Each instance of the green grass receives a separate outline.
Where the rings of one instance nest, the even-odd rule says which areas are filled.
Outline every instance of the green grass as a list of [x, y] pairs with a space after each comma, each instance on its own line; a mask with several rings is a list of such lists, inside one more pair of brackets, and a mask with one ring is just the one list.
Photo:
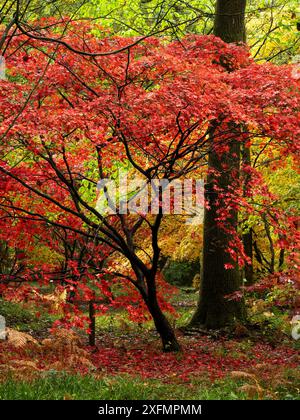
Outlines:
[[[176, 325], [177, 328], [185, 325], [188, 323], [194, 312], [198, 296], [194, 289], [190, 288], [183, 288], [179, 289], [179, 293], [173, 296], [172, 301], [176, 308], [176, 310], [179, 316], [174, 319], [171, 315], [167, 315], [172, 325]], [[96, 328], [100, 331], [113, 331], [117, 336], [119, 331], [122, 335], [124, 332], [121, 325], [120, 328], [120, 322], [125, 322], [130, 328], [135, 329], [137, 328], [137, 323], [130, 320], [127, 312], [123, 309], [112, 309], [106, 313], [106, 314], [96, 317]], [[153, 321], [143, 322], [141, 326], [144, 331], [155, 329]], [[88, 315], [88, 311], [84, 314]], [[186, 302], [187, 308], [185, 305]]]
[[48, 399], [55, 400], [69, 399], [104, 400], [116, 400], [120, 399], [129, 400], [152, 399], [156, 400], [163, 399], [231, 399], [245, 399], [246, 396], [236, 390], [238, 385], [229, 380], [213, 384], [193, 383], [191, 388], [188, 384], [163, 384], [156, 380], [147, 380], [127, 376], [109, 377], [98, 380], [90, 376], [71, 375], [54, 372], [48, 372], [44, 377], [30, 382], [9, 380], [0, 384], [0, 400], [44, 400]]
[[50, 328], [53, 322], [57, 318], [53, 315], [49, 315], [46, 311], [42, 312], [40, 318], [37, 318], [36, 315], [37, 310], [26, 308], [21, 304], [7, 301], [0, 299], [0, 314], [5, 317], [7, 327], [15, 329], [20, 331], [27, 332], [38, 332], [44, 329]]
[[[242, 400], [247, 399], [247, 395], [239, 390], [240, 386], [245, 383], [240, 380], [234, 380], [228, 377], [211, 383], [204, 378], [194, 379], [188, 384], [178, 384], [174, 383], [166, 384], [162, 383], [158, 380], [152, 380], [133, 377], [127, 375], [97, 379], [92, 376], [70, 375], [66, 373], [59, 373], [55, 371], [49, 371], [42, 377], [31, 382], [8, 380], [0, 384], [0, 400], [64, 400], [62, 399], [85, 400], [161, 400], [165, 399], [174, 400]], [[280, 388], [276, 394], [276, 399], [293, 400], [299, 399], [299, 395], [286, 388]], [[271, 398], [266, 395], [266, 399]]]

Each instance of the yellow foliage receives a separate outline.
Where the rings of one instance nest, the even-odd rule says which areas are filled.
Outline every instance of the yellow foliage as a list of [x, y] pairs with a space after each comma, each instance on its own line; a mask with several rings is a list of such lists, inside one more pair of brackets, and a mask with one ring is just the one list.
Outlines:
[[230, 373], [231, 377], [232, 377], [236, 379], [249, 379], [256, 380], [255, 376], [254, 375], [247, 372], [241, 371], [233, 371]]
[[171, 257], [171, 259], [180, 261], [185, 260], [195, 261], [199, 258], [202, 245], [202, 240], [201, 229], [199, 226], [189, 225], [185, 224], [185, 219], [179, 215], [171, 218], [165, 218], [161, 230], [159, 238], [159, 245], [162, 250], [162, 254], [165, 256]]
[[62, 370], [71, 370], [76, 367], [94, 368], [94, 366], [89, 359], [89, 353], [81, 347], [81, 339], [74, 331], [65, 329], [60, 329], [53, 333], [52, 337], [46, 339], [42, 341], [42, 351], [45, 356], [55, 354], [58, 360], [53, 364], [51, 365], [51, 369]]
[[192, 283], [194, 289], [199, 290], [200, 288], [201, 278], [199, 273], [197, 273], [194, 277]]
[[38, 291], [32, 290], [35, 295], [48, 309], [57, 314], [62, 314], [62, 307], [65, 302], [66, 302], [67, 294], [66, 288], [62, 291], [61, 291], [57, 289], [52, 294], [48, 294], [44, 295], [37, 292]]
[[[9, 339], [1, 344], [1, 354], [2, 358], [0, 366], [1, 378], [12, 376], [16, 379], [24, 379], [28, 380], [33, 379], [41, 372], [50, 369], [73, 372], [78, 370], [78, 368], [93, 369], [95, 368], [90, 360], [88, 351], [84, 350], [81, 346], [81, 342], [80, 338], [74, 331], [62, 329], [55, 332], [48, 338], [39, 343], [31, 335], [8, 329], [8, 335]], [[43, 368], [38, 367], [38, 360], [43, 360], [45, 367]], [[16, 354], [11, 351], [13, 346], [19, 349]], [[28, 354], [30, 354], [30, 360], [28, 360]], [[21, 359], [15, 359], [17, 355]], [[24, 353], [19, 351], [24, 349]]]
[[246, 393], [248, 397], [252, 399], [257, 395], [260, 400], [263, 396], [265, 391], [260, 384], [256, 376], [253, 374], [247, 372], [241, 371], [231, 371], [231, 376], [236, 379], [247, 379], [254, 383], [252, 384], [245, 384], [238, 389], [240, 391]]

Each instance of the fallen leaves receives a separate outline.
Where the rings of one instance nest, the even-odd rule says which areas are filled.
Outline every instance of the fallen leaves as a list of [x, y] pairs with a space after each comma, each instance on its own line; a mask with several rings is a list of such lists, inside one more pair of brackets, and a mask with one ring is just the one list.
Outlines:
[[93, 363], [102, 373], [113, 374], [117, 375], [123, 373], [161, 380], [165, 382], [190, 382], [192, 377], [206, 377], [213, 381], [229, 374], [233, 371], [247, 379], [256, 377], [256, 371], [247, 373], [250, 368], [254, 368], [259, 364], [271, 367], [275, 361], [277, 367], [296, 367], [298, 363], [296, 352], [289, 348], [281, 346], [275, 350], [269, 346], [262, 344], [256, 344], [244, 349], [239, 341], [232, 340], [228, 342], [218, 341], [205, 337], [189, 338], [180, 338], [183, 342], [183, 352], [179, 354], [162, 354], [158, 346], [153, 342], [146, 344], [141, 348], [141, 337], [139, 337], [139, 349], [134, 339], [122, 339], [122, 345], [114, 346], [111, 342], [109, 347], [100, 346], [97, 352], [92, 354]]
[[57, 330], [51, 336], [40, 343], [28, 334], [8, 329], [8, 340], [2, 343], [0, 349], [0, 372], [13, 375], [18, 378], [30, 379], [38, 373], [49, 370], [86, 373], [91, 370], [96, 370], [91, 360], [89, 351], [82, 347], [80, 338], [77, 334], [70, 330]]
[[178, 354], [162, 353], [157, 338], [140, 334], [125, 334], [117, 339], [108, 334], [101, 336], [101, 342], [92, 352], [90, 348], [85, 347], [81, 337], [71, 330], [60, 329], [53, 332], [50, 336], [39, 343], [28, 334], [20, 333], [16, 335], [23, 339], [16, 342], [20, 345], [14, 346], [12, 342], [2, 342], [0, 348], [0, 372], [3, 380], [9, 375], [17, 379], [31, 380], [50, 370], [92, 375], [96, 378], [111, 377], [125, 374], [135, 377], [140, 377], [145, 380], [157, 379], [164, 383], [177, 384], [185, 383], [188, 387], [195, 380], [206, 380], [212, 382], [230, 376], [238, 385], [238, 391], [242, 392], [248, 398], [264, 399], [269, 397], [276, 398], [276, 388], [282, 386], [290, 387], [294, 380], [286, 376], [287, 368], [296, 373], [299, 363], [299, 356], [295, 350], [285, 346], [278, 346], [275, 350], [266, 344], [232, 340], [227, 341], [213, 339], [206, 336], [196, 337], [182, 337], [183, 345], [183, 352]]
[[36, 345], [38, 345], [38, 342], [30, 335], [26, 333], [20, 332], [16, 330], [8, 328], [6, 329], [7, 333], [7, 343], [13, 347], [19, 348], [23, 348], [24, 347], [29, 343]]

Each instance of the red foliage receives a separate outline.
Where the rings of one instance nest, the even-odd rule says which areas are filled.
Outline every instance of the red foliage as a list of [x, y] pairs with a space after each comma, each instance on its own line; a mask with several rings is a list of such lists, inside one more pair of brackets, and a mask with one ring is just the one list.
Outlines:
[[194, 340], [190, 340], [188, 344], [184, 345], [182, 354], [162, 354], [158, 349], [153, 351], [153, 345], [143, 349], [133, 348], [124, 351], [124, 348], [102, 347], [92, 357], [93, 363], [98, 367], [100, 371], [112, 374], [127, 373], [131, 375], [139, 375], [145, 378], [154, 378], [169, 382], [176, 381], [176, 378], [181, 381], [188, 381], [192, 377], [204, 377], [214, 380], [225, 376], [232, 371], [237, 370], [245, 370], [262, 363], [271, 364], [293, 368], [297, 368], [296, 351], [283, 346], [279, 347], [275, 350], [268, 345], [264, 344], [256, 344], [251, 349], [246, 352], [239, 350], [238, 343], [234, 340], [222, 343], [217, 341], [213, 341], [207, 338], [202, 338]]
[[[87, 349], [83, 349], [85, 360], [69, 363], [69, 359], [71, 355], [69, 345], [56, 351], [55, 342], [52, 351], [48, 344], [47, 349], [26, 347], [17, 349], [6, 345], [5, 352], [0, 352], [0, 365], [4, 363], [9, 366], [9, 361], [24, 361], [34, 359], [37, 368], [41, 371], [46, 371], [53, 368], [59, 361], [59, 370], [65, 369], [84, 374], [95, 374], [99, 376], [127, 374], [148, 379], [159, 379], [163, 382], [170, 383], [189, 383], [192, 378], [201, 379], [207, 379], [213, 381], [224, 377], [233, 371], [246, 371], [253, 368], [261, 370], [260, 379], [268, 379], [268, 369], [273, 366], [294, 369], [298, 369], [299, 356], [297, 351], [285, 346], [279, 346], [275, 349], [266, 344], [255, 344], [245, 350], [243, 343], [235, 340], [223, 341], [212, 340], [206, 337], [184, 340], [182, 337], [183, 344], [183, 352], [178, 354], [161, 353], [156, 341], [145, 345], [141, 343], [141, 339], [136, 337], [122, 339], [123, 345], [119, 346], [100, 346], [96, 352], [89, 353]], [[108, 336], [104, 341], [109, 342], [112, 338]], [[90, 363], [85, 363], [87, 359]]]
[[[22, 276], [25, 281], [34, 279], [46, 283], [53, 279], [53, 271], [63, 271], [62, 282], [84, 300], [92, 300], [94, 296], [90, 286], [93, 282], [110, 304], [127, 307], [133, 319], [141, 320], [145, 311], [146, 294], [153, 286], [151, 273], [156, 281], [161, 282], [157, 272], [158, 250], [153, 240], [153, 258], [146, 262], [141, 259], [132, 245], [137, 217], [100, 216], [81, 191], [85, 181], [93, 189], [101, 168], [112, 174], [116, 162], [130, 161], [137, 171], [151, 180], [156, 177], [172, 179], [188, 175], [208, 154], [208, 137], [212, 135], [215, 150], [220, 154], [227, 152], [232, 135], [243, 144], [259, 143], [259, 147], [271, 155], [275, 151], [282, 156], [291, 155], [299, 164], [299, 81], [292, 77], [293, 66], [256, 65], [244, 47], [227, 44], [213, 36], [188, 36], [180, 42], [175, 41], [168, 43], [155, 38], [149, 38], [129, 48], [130, 39], [105, 37], [99, 40], [93, 35], [90, 26], [69, 22], [70, 29], [63, 40], [76, 49], [80, 39], [85, 52], [121, 49], [121, 53], [94, 57], [75, 53], [60, 43], [55, 47], [50, 43], [15, 32], [11, 34], [7, 60], [9, 79], [0, 81], [1, 153], [0, 239], [7, 241], [16, 252], [18, 260], [27, 263]], [[241, 179], [234, 173], [236, 181], [226, 192], [219, 189], [219, 199], [227, 204], [220, 208], [218, 222], [229, 233], [236, 234], [228, 222], [231, 212], [242, 207], [249, 215], [269, 208], [273, 198], [255, 170], [245, 167], [244, 172], [251, 175], [248, 192], [245, 198]], [[106, 282], [109, 273], [103, 264], [113, 251], [123, 253], [130, 263], [130, 269], [120, 275], [126, 291], [121, 297], [113, 298]], [[47, 260], [42, 264], [30, 261], [28, 256], [37, 245], [35, 237], [60, 254], [66, 243], [79, 246], [73, 254], [66, 256], [64, 269]], [[296, 253], [296, 228], [292, 221], [273, 208], [274, 221], [281, 238], [290, 249], [290, 258]], [[246, 259], [240, 238], [236, 237], [227, 251], [241, 267]], [[142, 221], [138, 234], [156, 237], [156, 232]], [[250, 200], [256, 193], [264, 198], [259, 210]], [[159, 299], [164, 309], [171, 310], [164, 297], [159, 291]], [[234, 123], [244, 129], [237, 134], [229, 127]], [[55, 37], [59, 29], [64, 27], [63, 21], [52, 34], [48, 28], [48, 35]], [[72, 323], [81, 324], [75, 312]], [[105, 304], [101, 303], [96, 309], [105, 311]], [[140, 271], [149, 280], [138, 279]], [[109, 285], [114, 284], [114, 272], [109, 279]], [[96, 164], [90, 171], [87, 166], [90, 162]], [[23, 294], [28, 296], [28, 287], [23, 287]], [[273, 146], [265, 149], [268, 142]]]

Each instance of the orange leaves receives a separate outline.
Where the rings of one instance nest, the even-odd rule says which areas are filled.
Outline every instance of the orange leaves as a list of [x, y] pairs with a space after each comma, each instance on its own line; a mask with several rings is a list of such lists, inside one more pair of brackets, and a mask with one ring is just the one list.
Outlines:
[[30, 344], [37, 345], [38, 343], [31, 335], [24, 333], [8, 328], [7, 329], [7, 344], [17, 348], [22, 348], [26, 347], [26, 345], [30, 343]]

